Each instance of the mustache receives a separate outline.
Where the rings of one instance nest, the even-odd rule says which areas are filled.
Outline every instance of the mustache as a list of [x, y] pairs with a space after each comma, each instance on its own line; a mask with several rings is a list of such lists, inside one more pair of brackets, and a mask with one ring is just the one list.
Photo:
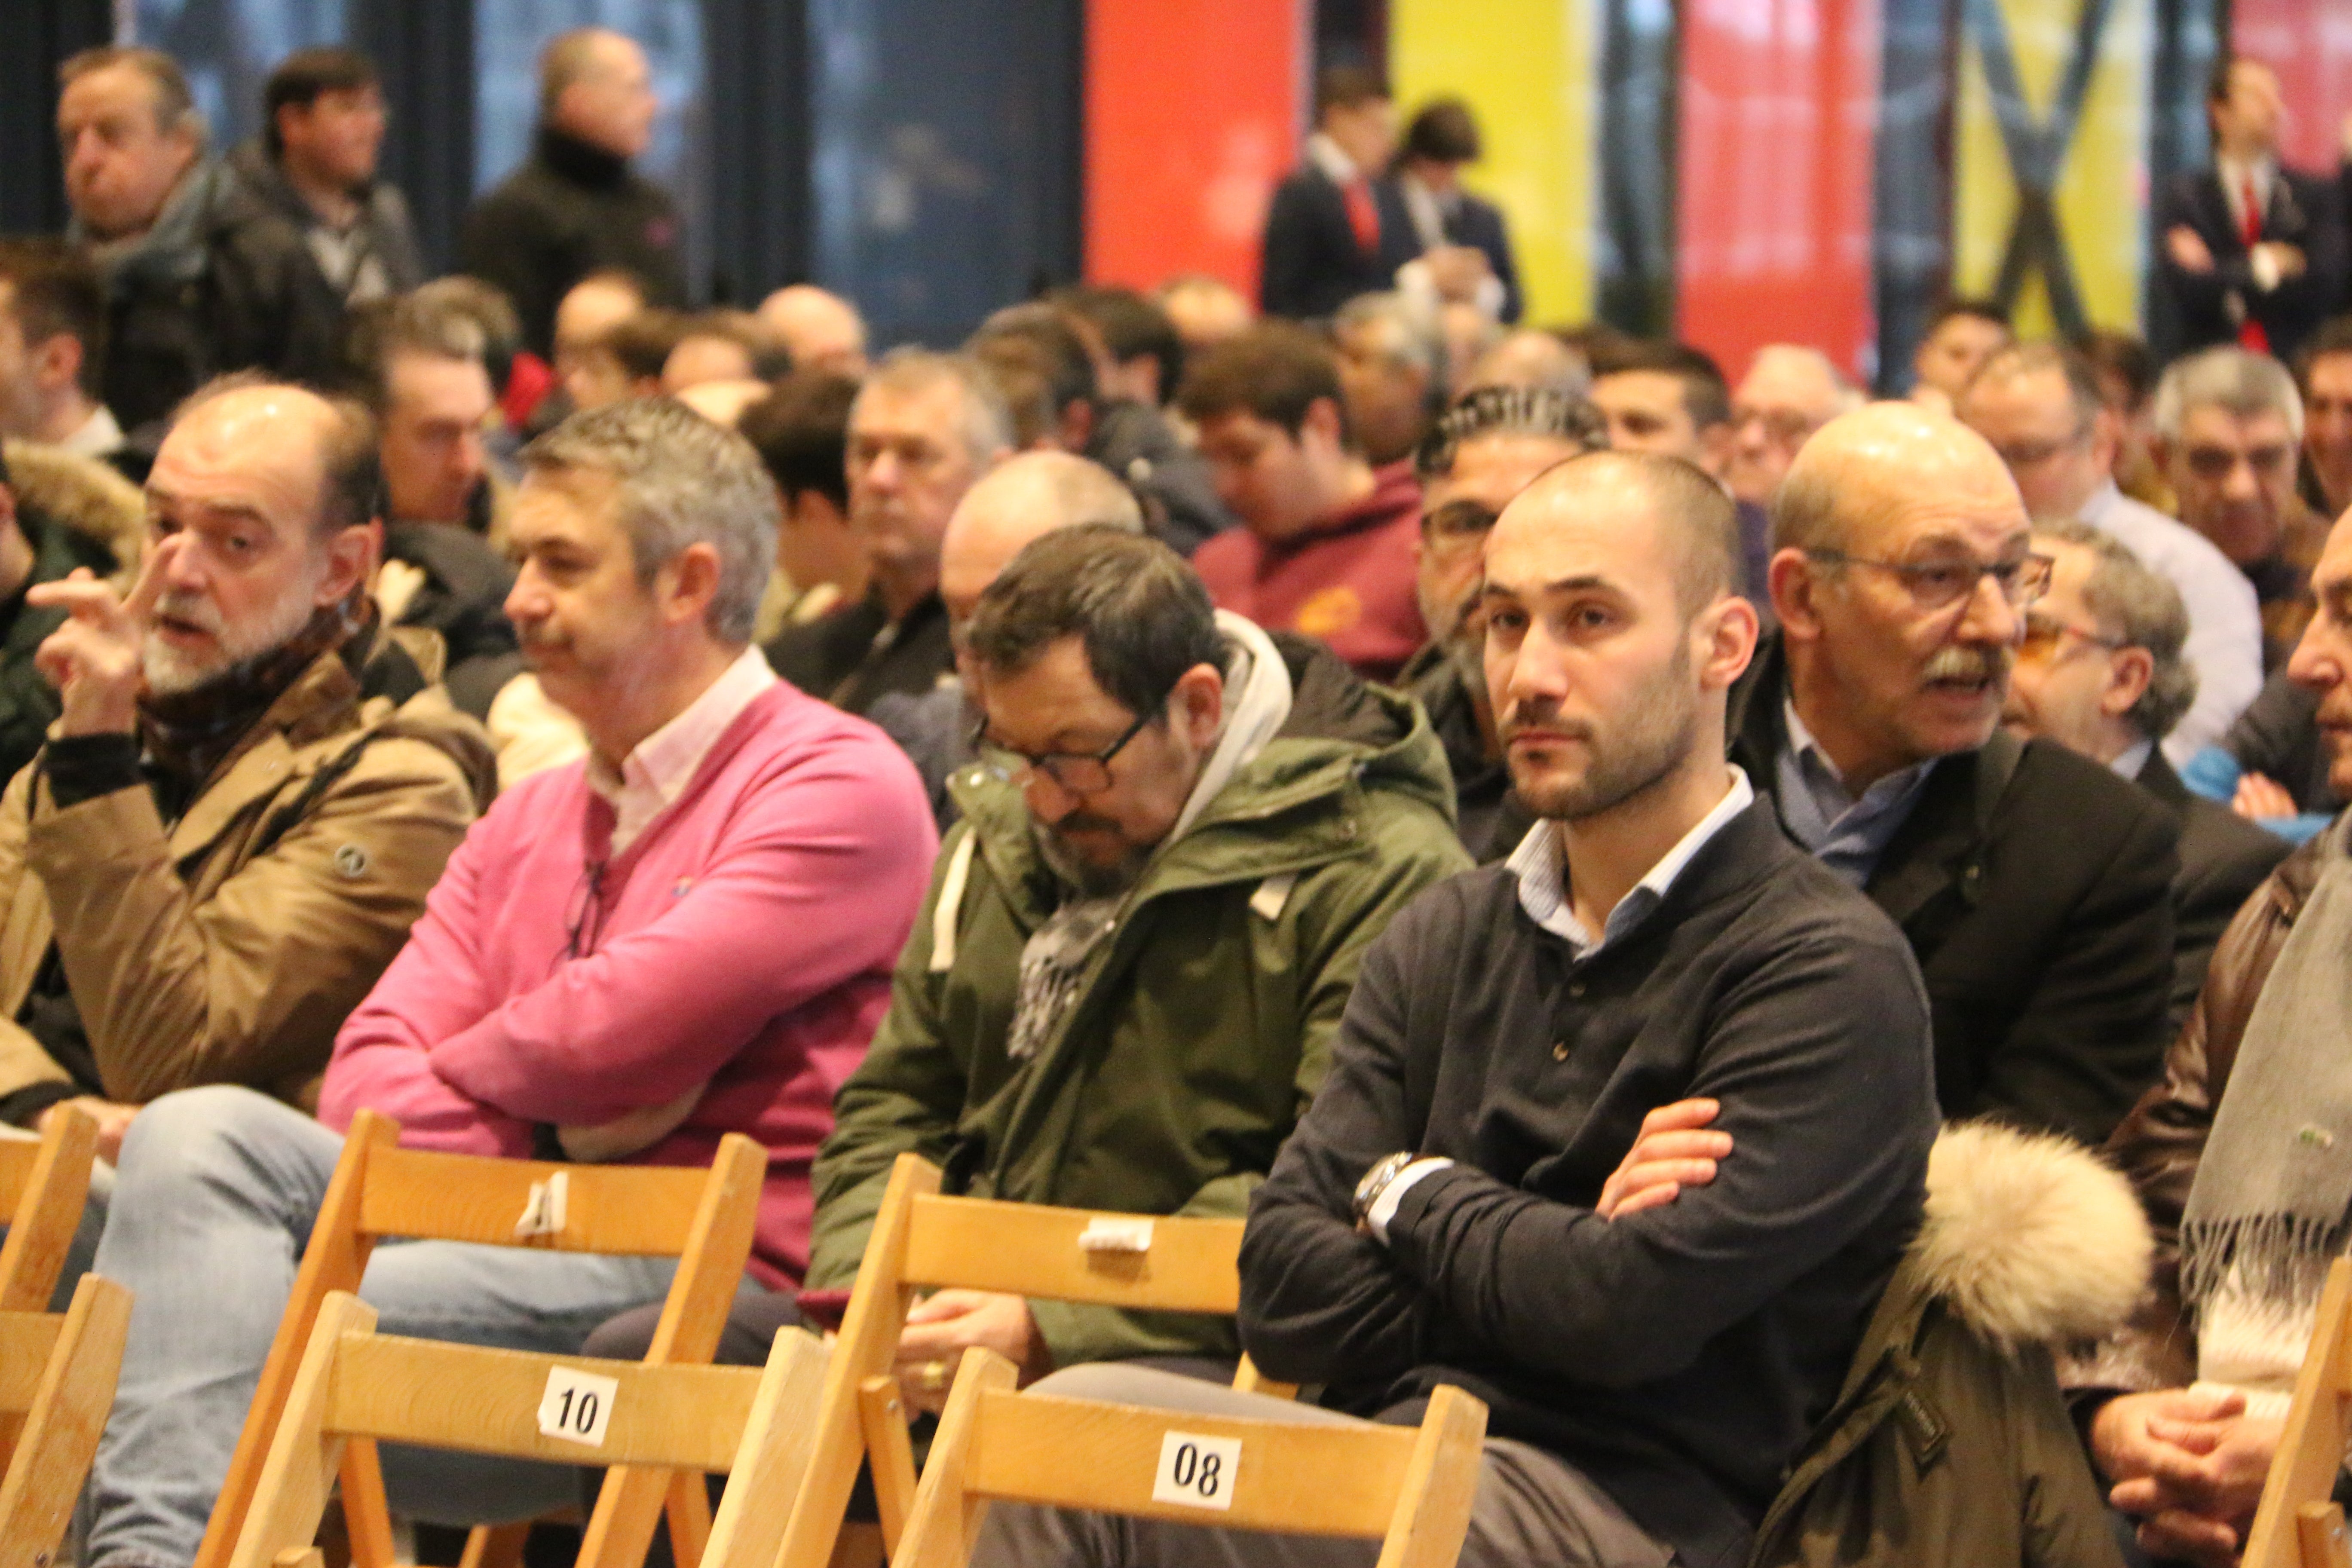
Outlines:
[[225, 629], [225, 624], [217, 607], [203, 594], [183, 589], [167, 589], [159, 594], [150, 614], [151, 621], [167, 618], [187, 624], [208, 635], [218, 637]]
[[1497, 724], [1498, 734], [1505, 743], [1522, 738], [1549, 738], [1590, 742], [1593, 737], [1593, 727], [1585, 721], [1564, 720], [1554, 706], [1547, 703], [1513, 710], [1501, 718]]
[[1106, 817], [1082, 811], [1074, 811], [1046, 827], [1045, 831], [1056, 837], [1065, 837], [1072, 833], [1093, 831], [1116, 833], [1119, 830], [1118, 824]]
[[1937, 650], [1923, 668], [1922, 680], [1927, 683], [1948, 681], [1988, 684], [2006, 681], [2014, 661], [2014, 651], [2005, 646], [1949, 645]]

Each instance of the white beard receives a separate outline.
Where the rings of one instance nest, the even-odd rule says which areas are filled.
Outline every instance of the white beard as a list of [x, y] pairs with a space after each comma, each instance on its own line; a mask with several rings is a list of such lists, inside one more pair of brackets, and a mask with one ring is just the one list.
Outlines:
[[304, 628], [316, 610], [312, 601], [317, 584], [313, 580], [292, 588], [259, 620], [239, 628], [225, 625], [211, 602], [193, 596], [173, 603], [173, 595], [166, 594], [156, 607], [199, 623], [215, 635], [218, 652], [210, 658], [191, 658], [152, 629], [142, 644], [142, 663], [148, 690], [155, 696], [174, 696], [201, 688], [285, 645]]

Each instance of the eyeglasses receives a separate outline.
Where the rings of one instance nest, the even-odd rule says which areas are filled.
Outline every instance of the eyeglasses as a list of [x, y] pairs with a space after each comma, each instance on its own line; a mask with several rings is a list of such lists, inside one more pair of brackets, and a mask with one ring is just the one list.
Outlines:
[[1735, 432], [1743, 432], [1752, 424], [1760, 424], [1768, 439], [1778, 446], [1794, 448], [1806, 441], [1822, 422], [1800, 411], [1788, 409], [1766, 409], [1736, 405], [1731, 411], [1731, 423]]
[[2012, 608], [2021, 608], [2040, 597], [2048, 586], [2053, 563], [2051, 556], [2029, 552], [2013, 560], [1985, 563], [1959, 558], [1913, 563], [1867, 559], [1832, 550], [1814, 550], [1805, 552], [1812, 559], [1840, 565], [1863, 566], [1886, 572], [1900, 578], [1916, 604], [1927, 610], [1948, 608], [1973, 595], [1979, 580], [1990, 576], [2005, 602]]
[[2065, 637], [2072, 636], [2083, 642], [2112, 651], [2126, 646], [2121, 639], [2108, 637], [2091, 630], [2042, 615], [2032, 614], [2026, 616], [2024, 635], [2019, 648], [2019, 657], [2040, 661], [2051, 658]]
[[1051, 752], [1035, 754], [1020, 752], [989, 737], [985, 715], [975, 723], [971, 737], [971, 747], [983, 767], [1000, 782], [1024, 787], [1035, 773], [1043, 773], [1066, 792], [1081, 795], [1095, 794], [1110, 787], [1109, 763], [1153, 720], [1159, 708], [1147, 709], [1144, 715], [1101, 751], [1091, 753]]
[[2012, 470], [2032, 468], [2046, 462], [2062, 453], [2077, 449], [2086, 444], [2092, 433], [2091, 426], [2086, 424], [2063, 437], [2003, 445], [1996, 443], [1995, 449], [2006, 467]]

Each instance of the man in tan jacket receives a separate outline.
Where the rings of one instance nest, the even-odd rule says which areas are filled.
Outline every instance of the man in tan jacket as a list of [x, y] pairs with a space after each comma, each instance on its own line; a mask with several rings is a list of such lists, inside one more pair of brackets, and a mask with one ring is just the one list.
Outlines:
[[37, 656], [64, 705], [47, 744], [0, 798], [0, 1120], [28, 1127], [55, 1102], [79, 1099], [99, 1113], [110, 1157], [137, 1105], [174, 1089], [210, 1083], [246, 1084], [309, 1108], [338, 1026], [398, 950], [449, 855], [489, 796], [492, 774], [487, 739], [445, 699], [435, 640], [385, 632], [365, 591], [381, 548], [373, 435], [363, 414], [289, 385], [235, 379], [201, 393], [179, 414], [148, 482], [151, 552], [127, 599], [86, 572], [29, 590], [31, 603], [68, 612]]

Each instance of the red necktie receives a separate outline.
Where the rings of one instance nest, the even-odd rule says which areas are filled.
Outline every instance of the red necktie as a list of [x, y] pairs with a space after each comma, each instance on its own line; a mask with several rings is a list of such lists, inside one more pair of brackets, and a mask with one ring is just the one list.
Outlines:
[[[2250, 255], [2262, 237], [2263, 217], [2254, 184], [2250, 173], [2243, 177], [2242, 195], [2241, 239]], [[2268, 354], [2271, 344], [2263, 326], [2250, 313], [2241, 324], [2237, 337], [2241, 346], [2252, 353]]]
[[1342, 188], [1349, 218], [1360, 250], [1369, 256], [1377, 252], [1380, 240], [1380, 226], [1377, 207], [1369, 181], [1360, 175]]

